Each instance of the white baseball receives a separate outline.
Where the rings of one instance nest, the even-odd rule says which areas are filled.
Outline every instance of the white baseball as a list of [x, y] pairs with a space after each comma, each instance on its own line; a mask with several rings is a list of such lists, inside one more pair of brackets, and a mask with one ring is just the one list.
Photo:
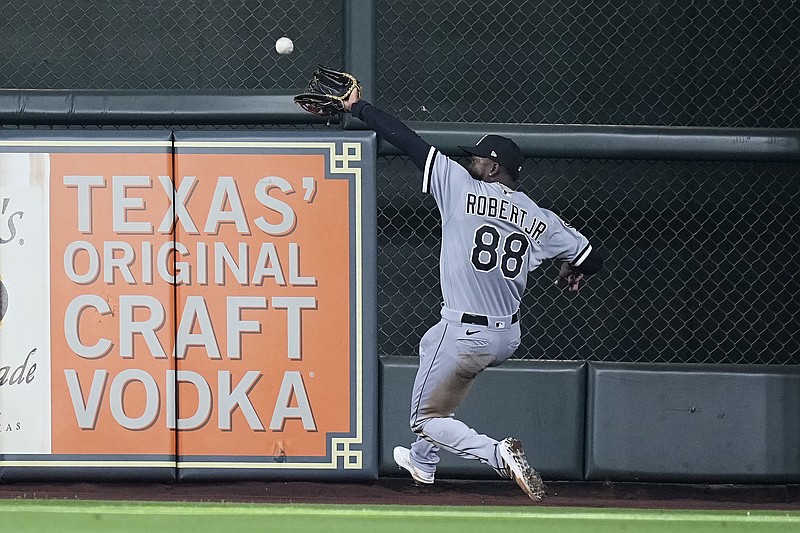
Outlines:
[[275, 44], [275, 48], [278, 53], [282, 55], [287, 55], [292, 53], [294, 49], [294, 45], [292, 40], [287, 37], [282, 37], [277, 40]]

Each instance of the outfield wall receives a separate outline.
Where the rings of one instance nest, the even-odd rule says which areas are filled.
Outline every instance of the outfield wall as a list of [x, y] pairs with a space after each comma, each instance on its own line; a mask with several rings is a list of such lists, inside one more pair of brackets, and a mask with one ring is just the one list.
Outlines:
[[[4, 131], [0, 139], [2, 209], [0, 363], [0, 480], [47, 479], [367, 479], [399, 473], [391, 459], [391, 447], [412, 441], [406, 414], [417, 358], [383, 356], [378, 374], [374, 174], [378, 144], [372, 132], [336, 132]], [[800, 371], [797, 366], [676, 364], [514, 360], [485, 372], [458, 415], [480, 430], [499, 438], [511, 433], [525, 442], [532, 461], [548, 479], [637, 481], [793, 483], [800, 480]], [[484, 466], [443, 454], [440, 477], [492, 477]]]
[[[799, 483], [800, 479], [800, 370], [796, 367], [713, 365], [633, 364], [594, 362], [541, 362], [510, 360], [500, 367], [488, 369], [477, 378], [475, 386], [456, 416], [478, 431], [499, 439], [512, 435], [522, 440], [530, 463], [547, 479], [565, 480], [702, 483]], [[381, 413], [380, 472], [384, 475], [399, 475], [390, 453], [395, 445], [407, 446], [415, 438], [409, 429], [410, 393], [418, 361], [408, 357], [382, 357], [380, 368]], [[484, 465], [443, 452], [437, 476], [463, 478], [494, 478], [494, 472]]]

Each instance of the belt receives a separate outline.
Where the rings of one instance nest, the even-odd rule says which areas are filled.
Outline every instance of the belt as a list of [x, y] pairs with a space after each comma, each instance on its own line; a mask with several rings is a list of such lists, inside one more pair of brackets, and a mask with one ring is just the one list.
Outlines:
[[[482, 315], [476, 315], [467, 313], [463, 313], [461, 317], [461, 322], [465, 324], [472, 324], [476, 325], [489, 326], [489, 317]], [[511, 323], [513, 324], [519, 321], [519, 313], [517, 310], [512, 316]]]

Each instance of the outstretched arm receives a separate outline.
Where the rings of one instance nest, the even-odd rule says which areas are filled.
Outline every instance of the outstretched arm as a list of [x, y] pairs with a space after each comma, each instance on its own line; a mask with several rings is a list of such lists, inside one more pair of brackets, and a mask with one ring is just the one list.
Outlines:
[[354, 90], [348, 100], [344, 105], [345, 110], [350, 111], [351, 115], [363, 121], [382, 138], [407, 154], [420, 170], [424, 170], [426, 162], [431, 146], [397, 118], [374, 106], [368, 102], [360, 99], [360, 94], [359, 90]]

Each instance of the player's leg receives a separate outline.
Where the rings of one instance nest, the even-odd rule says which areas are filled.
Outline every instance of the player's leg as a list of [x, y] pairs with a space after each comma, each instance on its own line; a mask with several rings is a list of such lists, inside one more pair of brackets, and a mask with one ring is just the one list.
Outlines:
[[[394, 459], [397, 464], [409, 471], [417, 483], [432, 483], [439, 459], [438, 453], [439, 448], [431, 442], [418, 437], [410, 448], [398, 447], [394, 448]], [[419, 396], [424, 384], [432, 372], [439, 372], [434, 368], [435, 358], [431, 356], [435, 351], [435, 347], [441, 342], [445, 329], [444, 321], [440, 321], [426, 332], [420, 342], [419, 353], [420, 363], [412, 390], [411, 409], [411, 425], [413, 429], [415, 408], [419, 401]]]
[[436, 466], [439, 460], [438, 453], [438, 447], [418, 436], [416, 441], [408, 448], [401, 446], [395, 447], [393, 451], [393, 457], [397, 465], [407, 470], [418, 484], [431, 484], [434, 482]]
[[418, 483], [433, 483], [439, 449], [445, 449], [464, 458], [476, 459], [492, 467], [500, 476], [513, 479], [535, 502], [544, 499], [544, 486], [538, 473], [528, 464], [520, 442], [512, 437], [499, 442], [486, 435], [481, 434], [453, 417], [454, 412], [469, 392], [477, 375], [487, 367], [499, 365], [511, 356], [519, 344], [519, 326], [510, 330], [496, 331], [485, 329], [476, 332], [472, 327], [468, 336], [463, 325], [442, 320], [424, 336], [420, 348], [420, 368], [416, 376], [412, 400], [411, 428], [419, 437], [410, 450], [399, 447], [395, 449], [395, 461], [406, 469]]
[[471, 389], [478, 374], [487, 367], [498, 365], [512, 355], [518, 344], [519, 334], [518, 326], [508, 330], [494, 331], [482, 327], [478, 334], [466, 335], [467, 328], [459, 323], [443, 320], [423, 337], [420, 348], [420, 366], [415, 383], [412, 398], [411, 426], [413, 431], [432, 444], [434, 448], [426, 448], [418, 444], [419, 453], [413, 455], [412, 460], [425, 471], [435, 470], [435, 463], [430, 455], [426, 457], [422, 452], [439, 448], [444, 449], [463, 457], [479, 460], [502, 473], [504, 469], [504, 463], [497, 450], [498, 441], [486, 435], [480, 434], [452, 416]]
[[411, 445], [410, 452], [412, 459], [415, 463], [429, 466], [428, 470], [434, 472], [439, 461], [439, 447], [427, 440], [418, 436], [416, 441]]
[[431, 444], [435, 442], [436, 449], [443, 449], [466, 459], [475, 459], [490, 466], [502, 477], [508, 477], [503, 467], [503, 460], [498, 449], [498, 441], [490, 436], [479, 433], [461, 421], [453, 417], [433, 417], [424, 421], [417, 430], [420, 436], [415, 445], [420, 445], [423, 441]]

